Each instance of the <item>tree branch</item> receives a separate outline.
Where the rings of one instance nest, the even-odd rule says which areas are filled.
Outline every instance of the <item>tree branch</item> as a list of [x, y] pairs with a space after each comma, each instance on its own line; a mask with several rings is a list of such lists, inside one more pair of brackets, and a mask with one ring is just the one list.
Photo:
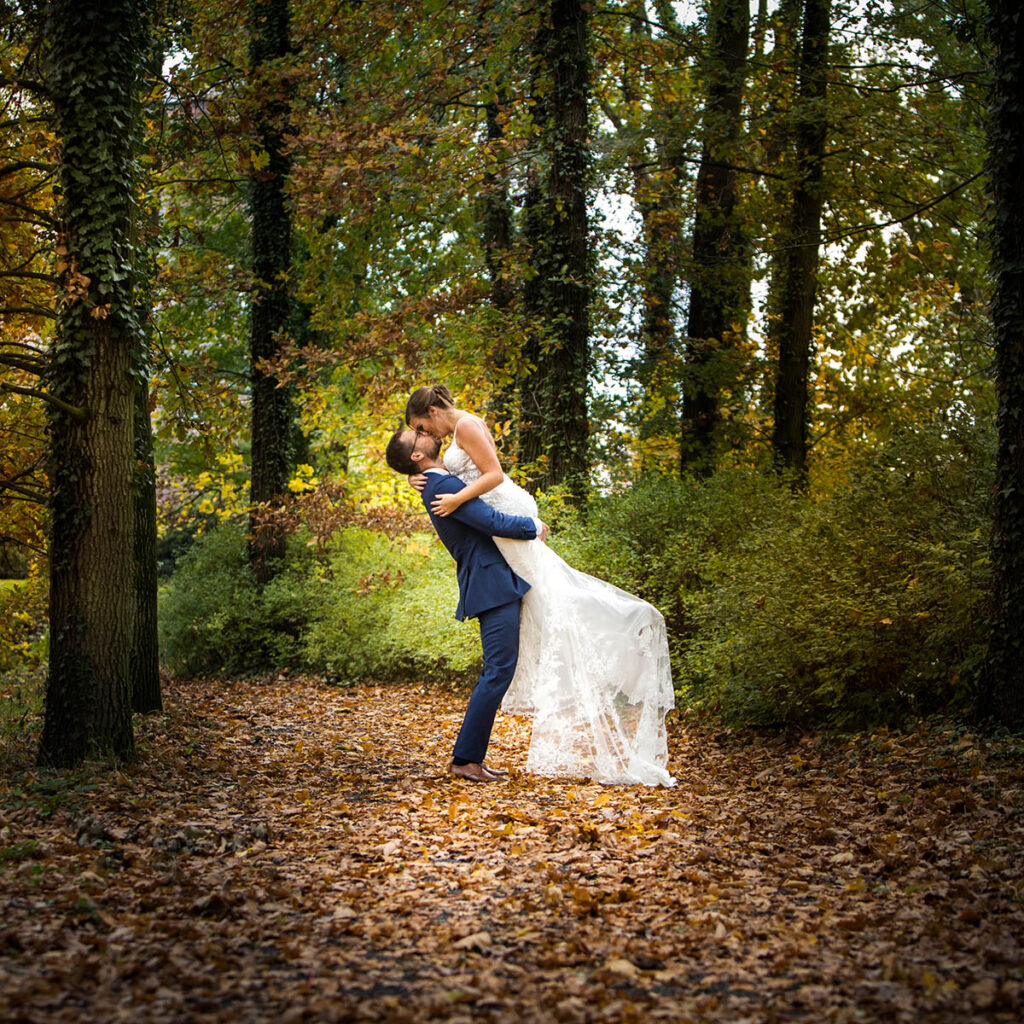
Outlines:
[[54, 170], [55, 165], [33, 161], [25, 160], [15, 162], [4, 166], [0, 166], [0, 177], [25, 169], [34, 169], [43, 171], [48, 173]]
[[[12, 543], [29, 549], [43, 556], [47, 555], [46, 551], [38, 547], [23, 539], [8, 535], [0, 535], [0, 542], [7, 543]], [[44, 499], [40, 499], [41, 503]]]
[[46, 496], [44, 492], [15, 483], [11, 481], [0, 480], [0, 489], [12, 491], [33, 502], [43, 504], [46, 500]]
[[55, 320], [57, 319], [57, 314], [52, 310], [47, 309], [43, 307], [31, 306], [20, 306], [6, 307], [0, 307], [0, 315], [33, 315], [46, 317]]
[[37, 389], [12, 385], [0, 380], [0, 390], [38, 398], [54, 406], [80, 422], [85, 422], [88, 418], [88, 412], [85, 408], [74, 406], [48, 393]]
[[45, 369], [45, 362], [41, 359], [34, 359], [8, 355], [0, 353], [0, 365], [4, 365], [36, 375], [41, 376]]

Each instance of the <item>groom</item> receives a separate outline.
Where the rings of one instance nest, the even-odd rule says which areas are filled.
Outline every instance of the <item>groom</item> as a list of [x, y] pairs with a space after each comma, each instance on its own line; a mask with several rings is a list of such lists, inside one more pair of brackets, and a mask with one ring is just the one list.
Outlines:
[[454, 749], [451, 774], [477, 782], [495, 781], [505, 774], [486, 767], [484, 760], [495, 714], [513, 678], [518, 658], [521, 599], [530, 585], [511, 571], [491, 537], [527, 540], [547, 537], [548, 527], [538, 519], [509, 515], [496, 511], [479, 498], [470, 499], [448, 517], [435, 517], [430, 506], [436, 495], [460, 491], [466, 484], [448, 472], [439, 460], [440, 440], [407, 428], [395, 432], [386, 448], [386, 461], [392, 469], [407, 476], [423, 472], [427, 478], [421, 497], [437, 534], [456, 561], [460, 596], [455, 618], [478, 617], [483, 651], [483, 669], [471, 696]]

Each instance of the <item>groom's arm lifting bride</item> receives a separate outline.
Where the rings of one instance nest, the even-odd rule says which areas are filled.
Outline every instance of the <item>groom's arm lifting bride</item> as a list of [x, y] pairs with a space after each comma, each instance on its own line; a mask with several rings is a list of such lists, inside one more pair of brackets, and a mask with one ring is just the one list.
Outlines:
[[492, 536], [520, 540], [545, 539], [548, 527], [538, 519], [499, 513], [477, 497], [466, 502], [447, 518], [433, 515], [430, 504], [440, 494], [457, 492], [466, 485], [447, 471], [439, 460], [440, 441], [407, 428], [396, 432], [387, 446], [386, 461], [393, 470], [408, 476], [424, 472], [426, 479], [421, 498], [439, 537], [456, 561], [459, 595], [456, 619], [478, 617], [483, 655], [483, 670], [473, 690], [455, 746], [451, 767], [452, 774], [480, 783], [499, 779], [504, 774], [486, 767], [485, 756], [495, 714], [514, 676], [519, 652], [520, 604], [530, 585], [513, 573], [495, 545]]

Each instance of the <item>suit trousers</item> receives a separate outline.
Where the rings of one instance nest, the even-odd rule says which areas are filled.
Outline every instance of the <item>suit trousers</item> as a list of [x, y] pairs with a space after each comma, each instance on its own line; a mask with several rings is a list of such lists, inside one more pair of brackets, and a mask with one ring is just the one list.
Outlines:
[[484, 760], [496, 712], [513, 679], [518, 659], [521, 603], [519, 599], [481, 613], [478, 617], [483, 655], [483, 669], [471, 695], [454, 750], [454, 757], [478, 764]]

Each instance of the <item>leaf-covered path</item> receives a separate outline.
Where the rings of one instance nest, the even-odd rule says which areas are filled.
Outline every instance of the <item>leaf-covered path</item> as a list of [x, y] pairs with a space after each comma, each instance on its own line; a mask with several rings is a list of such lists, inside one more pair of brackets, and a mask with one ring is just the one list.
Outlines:
[[443, 771], [466, 696], [414, 687], [335, 689], [305, 680], [279, 678], [260, 682], [177, 682], [166, 687], [167, 714], [142, 721], [139, 763], [111, 776], [87, 771], [64, 777], [22, 769], [0, 782], [0, 1020], [25, 1022], [478, 1021], [1014, 1021], [1020, 1019], [1024, 984], [1024, 830], [1020, 750], [935, 726], [907, 736], [876, 736], [847, 745], [724, 736], [674, 723], [671, 767], [680, 783], [670, 791], [540, 779], [523, 773], [529, 724], [500, 715], [488, 760], [512, 768], [511, 781], [482, 787], [452, 780]]

